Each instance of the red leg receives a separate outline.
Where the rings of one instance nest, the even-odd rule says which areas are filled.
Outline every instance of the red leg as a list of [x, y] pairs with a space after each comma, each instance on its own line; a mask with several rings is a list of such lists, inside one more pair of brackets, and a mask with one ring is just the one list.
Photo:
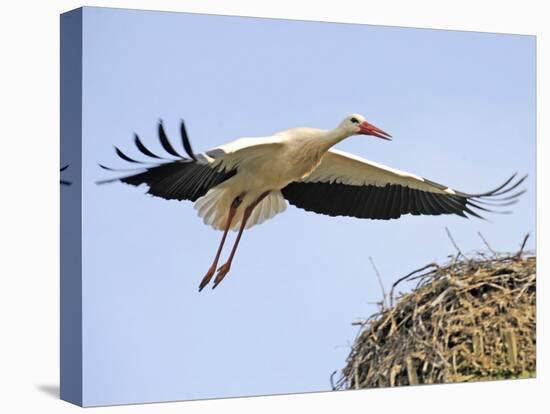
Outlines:
[[199, 285], [199, 292], [209, 283], [216, 270], [219, 259], [230, 227], [233, 219], [235, 215], [236, 211], [242, 200], [239, 196], [233, 202], [229, 210], [229, 211], [224, 232], [215, 257], [213, 262], [211, 266]]
[[241, 224], [238, 234], [228, 259], [219, 269], [213, 284], [212, 289], [216, 288], [217, 286], [223, 279], [229, 271], [235, 254], [243, 232], [247, 222], [253, 210], [269, 193], [269, 191], [262, 194], [256, 201], [246, 208], [243, 214], [243, 218]]

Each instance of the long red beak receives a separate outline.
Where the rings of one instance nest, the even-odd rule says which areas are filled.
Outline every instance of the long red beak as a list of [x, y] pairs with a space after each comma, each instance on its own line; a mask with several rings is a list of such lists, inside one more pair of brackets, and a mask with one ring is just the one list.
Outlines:
[[391, 135], [371, 124], [366, 121], [363, 121], [359, 126], [360, 130], [359, 134], [370, 135], [374, 136], [387, 140], [391, 140]]

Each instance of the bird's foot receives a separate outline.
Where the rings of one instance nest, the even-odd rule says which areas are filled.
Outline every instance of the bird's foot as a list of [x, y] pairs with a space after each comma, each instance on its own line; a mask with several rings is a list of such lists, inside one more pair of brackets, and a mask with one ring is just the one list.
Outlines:
[[217, 274], [213, 284], [212, 289], [216, 288], [218, 284], [222, 281], [229, 271], [231, 267], [231, 263], [227, 262], [218, 268]]
[[199, 292], [209, 283], [216, 270], [216, 266], [214, 265], [212, 265], [206, 274], [203, 278], [199, 286]]

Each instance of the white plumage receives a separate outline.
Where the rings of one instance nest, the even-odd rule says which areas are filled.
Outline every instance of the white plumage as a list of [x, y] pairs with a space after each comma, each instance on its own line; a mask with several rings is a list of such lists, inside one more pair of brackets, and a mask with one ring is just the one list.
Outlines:
[[[212, 227], [217, 230], [224, 230], [225, 223], [230, 206], [235, 192], [226, 186], [220, 185], [220, 186], [209, 190], [207, 194], [197, 200], [194, 206], [198, 214], [203, 220], [204, 224]], [[256, 206], [246, 224], [245, 230], [257, 224], [260, 224], [269, 219], [282, 212], [287, 208], [287, 204], [280, 191], [272, 191]], [[235, 217], [230, 226], [230, 230], [236, 231], [240, 228], [243, 216], [244, 209], [241, 209], [240, 214]]]

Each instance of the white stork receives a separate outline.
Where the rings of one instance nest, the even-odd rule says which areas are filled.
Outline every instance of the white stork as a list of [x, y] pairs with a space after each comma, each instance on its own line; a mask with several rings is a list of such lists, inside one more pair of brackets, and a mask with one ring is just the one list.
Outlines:
[[[388, 140], [392, 137], [367, 121], [361, 114], [348, 115], [335, 129], [292, 128], [263, 138], [241, 138], [200, 154], [194, 154], [182, 120], [181, 133], [183, 147], [189, 158], [178, 153], [167, 138], [161, 121], [157, 127], [162, 148], [172, 157], [166, 158], [154, 153], [144, 145], [136, 134], [134, 139], [137, 149], [152, 160], [150, 165], [132, 158], [115, 147], [118, 156], [129, 163], [140, 164], [139, 170], [116, 170], [100, 165], [104, 169], [115, 171], [135, 171], [131, 174], [97, 183], [119, 181], [136, 186], [146, 184], [149, 194], [170, 200], [189, 200], [195, 202], [195, 208], [205, 224], [224, 232], [212, 264], [199, 285], [200, 292], [217, 272], [212, 288], [216, 287], [229, 271], [244, 229], [259, 224], [285, 210], [288, 202], [301, 209], [331, 216], [344, 216], [375, 219], [395, 219], [405, 214], [424, 215], [456, 214], [465, 217], [469, 215], [482, 218], [476, 210], [491, 211], [485, 205], [500, 206], [512, 204], [523, 191], [509, 195], [526, 177], [514, 181], [515, 174], [499, 187], [489, 192], [474, 194], [460, 192], [413, 174], [385, 166], [332, 148], [336, 144], [353, 135], [369, 135]], [[218, 262], [229, 230], [239, 230], [227, 262], [218, 268]]]

